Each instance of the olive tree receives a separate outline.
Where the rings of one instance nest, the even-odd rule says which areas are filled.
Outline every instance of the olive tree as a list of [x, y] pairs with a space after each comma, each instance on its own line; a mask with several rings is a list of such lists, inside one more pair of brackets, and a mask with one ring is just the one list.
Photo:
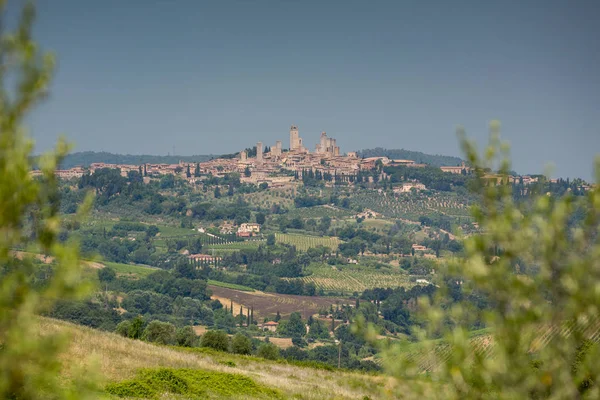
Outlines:
[[[434, 301], [420, 301], [420, 309], [428, 322], [413, 331], [420, 340], [420, 351], [408, 351], [403, 345], [390, 345], [384, 349], [384, 361], [388, 371], [398, 378], [390, 394], [407, 398], [492, 399], [547, 398], [553, 399], [600, 398], [600, 353], [598, 344], [600, 292], [600, 186], [592, 186], [584, 196], [555, 197], [543, 192], [531, 194], [526, 201], [516, 201], [512, 197], [508, 146], [499, 140], [499, 123], [492, 122], [490, 143], [483, 156], [479, 155], [475, 145], [460, 131], [462, 146], [475, 175], [472, 187], [481, 199], [471, 211], [481, 233], [463, 238], [465, 257], [451, 261], [441, 273], [440, 288]], [[476, 319], [482, 320], [490, 333], [473, 339], [469, 330]], [[475, 307], [472, 300], [475, 294], [486, 299], [487, 307]], [[454, 302], [449, 302], [450, 292], [459, 286], [463, 295]], [[600, 158], [596, 163], [596, 179], [600, 184]], [[426, 371], [432, 379], [419, 379]]]

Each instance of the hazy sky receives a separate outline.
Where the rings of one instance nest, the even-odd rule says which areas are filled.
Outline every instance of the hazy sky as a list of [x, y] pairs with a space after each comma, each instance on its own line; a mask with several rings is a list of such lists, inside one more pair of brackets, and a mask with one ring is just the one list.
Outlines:
[[60, 58], [51, 98], [37, 110], [30, 124], [40, 149], [46, 148], [63, 132], [82, 150], [162, 154], [197, 154], [235, 152], [260, 140], [267, 145], [280, 138], [287, 148], [290, 124], [297, 124], [306, 144], [313, 150], [321, 130], [338, 139], [343, 151], [374, 147], [400, 148], [460, 156], [454, 128], [461, 123], [480, 142], [486, 141], [488, 121], [501, 119], [504, 137], [512, 143], [515, 170], [526, 173], [540, 172], [547, 162], [554, 161], [557, 175], [591, 177], [593, 155], [600, 153], [600, 0], [487, 1], [345, 1], [55, 0], [38, 1], [37, 36], [46, 49], [53, 49]]

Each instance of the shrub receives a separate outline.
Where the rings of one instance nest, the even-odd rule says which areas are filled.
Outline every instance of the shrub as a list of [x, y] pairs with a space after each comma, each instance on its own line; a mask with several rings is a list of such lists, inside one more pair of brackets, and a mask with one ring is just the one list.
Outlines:
[[201, 338], [200, 343], [201, 347], [206, 347], [221, 351], [229, 351], [229, 339], [227, 335], [224, 331], [216, 330], [208, 330]]
[[125, 337], [129, 337], [129, 333], [131, 328], [131, 322], [127, 320], [121, 322], [117, 325], [115, 329], [115, 333]]
[[250, 339], [246, 336], [240, 333], [238, 333], [233, 336], [231, 345], [231, 349], [233, 353], [246, 355], [251, 353], [252, 349], [252, 343]]
[[[463, 146], [476, 176], [471, 185], [481, 199], [471, 212], [482, 233], [464, 239], [464, 258], [453, 261], [445, 269], [433, 302], [423, 299], [420, 306], [426, 326], [414, 330], [421, 341], [423, 357], [407, 357], [398, 344], [388, 347], [383, 357], [384, 363], [402, 384], [395, 388], [396, 394], [409, 399], [438, 397], [440, 388], [444, 388], [444, 398], [507, 399], [551, 398], [556, 399], [597, 398], [599, 391], [597, 384], [600, 378], [600, 345], [587, 347], [586, 342], [598, 334], [600, 294], [598, 283], [600, 279], [600, 185], [590, 188], [586, 196], [575, 196], [571, 193], [559, 196], [537, 192], [533, 186], [525, 199], [515, 199], [509, 181], [508, 146], [499, 142], [497, 123], [493, 123], [491, 141], [483, 159], [478, 155], [474, 144], [463, 139]], [[432, 381], [439, 382], [439, 386], [425, 387], [410, 379], [424, 370], [418, 358], [426, 359]], [[475, 321], [483, 321], [493, 338], [471, 338], [468, 331]], [[465, 294], [449, 306], [448, 300], [457, 289], [456, 282], [460, 282], [458, 289]], [[489, 180], [490, 172], [499, 166], [499, 179]], [[486, 300], [487, 306], [479, 308], [473, 295]], [[428, 339], [444, 338], [442, 352], [439, 343]], [[597, 179], [600, 184], [600, 159], [596, 167]]]
[[198, 337], [195, 332], [192, 326], [187, 326], [177, 329], [176, 334], [176, 345], [184, 347], [195, 347], [198, 342]]
[[109, 267], [105, 267], [98, 270], [98, 277], [101, 282], [109, 282], [113, 281], [116, 277], [116, 273], [114, 269]]
[[150, 322], [144, 331], [142, 338], [147, 341], [156, 343], [161, 344], [168, 345], [175, 344], [176, 340], [176, 329], [174, 325], [170, 323], [156, 320]]
[[258, 348], [257, 355], [260, 357], [271, 360], [277, 360], [280, 356], [279, 352], [279, 348], [275, 345], [271, 343], [264, 343]]
[[274, 390], [258, 384], [250, 378], [243, 375], [193, 369], [181, 369], [162, 368], [143, 370], [133, 379], [107, 385], [105, 389], [109, 394], [123, 398], [154, 398], [158, 395], [170, 398], [169, 393], [179, 398], [191, 398], [195, 399], [216, 398], [282, 398], [280, 393]]

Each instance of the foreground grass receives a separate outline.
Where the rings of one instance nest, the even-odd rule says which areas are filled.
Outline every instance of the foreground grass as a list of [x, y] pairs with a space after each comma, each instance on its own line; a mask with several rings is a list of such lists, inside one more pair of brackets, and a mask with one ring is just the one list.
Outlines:
[[[373, 376], [357, 373], [320, 370], [225, 353], [207, 353], [193, 352], [158, 346], [121, 337], [115, 334], [103, 332], [48, 318], [39, 318], [39, 325], [41, 334], [61, 332], [67, 333], [70, 338], [69, 347], [61, 358], [64, 368], [63, 376], [66, 381], [81, 371], [96, 367], [101, 376], [103, 386], [117, 390], [119, 382], [143, 382], [148, 373], [155, 373], [160, 368], [182, 369], [198, 371], [199, 376], [208, 373], [236, 374], [235, 379], [243, 379], [237, 375], [248, 378], [256, 384], [256, 392], [233, 394], [213, 388], [207, 392], [208, 398], [262, 398], [275, 396], [300, 399], [380, 399], [385, 398], [382, 390], [392, 379], [384, 376]], [[206, 382], [221, 382], [226, 376], [217, 374], [209, 378]], [[178, 376], [183, 373], [186, 377], [197, 372], [172, 372]], [[207, 398], [197, 395], [190, 395], [177, 398]]]

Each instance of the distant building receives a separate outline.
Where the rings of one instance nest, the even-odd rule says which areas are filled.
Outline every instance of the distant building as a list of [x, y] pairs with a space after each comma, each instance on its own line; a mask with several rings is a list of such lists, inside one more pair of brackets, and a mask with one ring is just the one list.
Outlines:
[[263, 146], [262, 142], [258, 142], [256, 146], [256, 160], [258, 163], [262, 163], [263, 161]]
[[439, 168], [444, 172], [448, 172], [456, 174], [460, 174], [464, 171], [465, 173], [469, 173], [471, 169], [470, 167], [466, 166], [464, 162], [459, 166], [444, 166]]
[[301, 146], [301, 139], [299, 136], [298, 126], [292, 125], [290, 129], [290, 151], [300, 150]]
[[422, 245], [417, 244], [413, 244], [412, 247], [413, 250], [416, 251], [427, 251], [427, 247]]
[[203, 254], [192, 254], [188, 256], [189, 259], [193, 261], [203, 261], [211, 263], [213, 263], [216, 261], [221, 261], [222, 259], [223, 258], [204, 254]]
[[405, 182], [401, 186], [394, 188], [394, 192], [397, 193], [407, 193], [411, 192], [412, 188], [418, 191], [422, 190], [426, 190], [426, 186], [423, 184], [419, 182]]
[[339, 156], [339, 148], [336, 144], [336, 139], [327, 137], [326, 131], [321, 133], [320, 142], [316, 146], [316, 154], [326, 154], [332, 156]]
[[225, 235], [229, 235], [234, 233], [235, 228], [233, 224], [232, 223], [224, 222], [220, 227], [220, 233]]
[[279, 325], [278, 322], [272, 321], [268, 321], [268, 322], [262, 324], [260, 327], [263, 331], [267, 331], [276, 332], [278, 325]]
[[241, 223], [237, 231], [237, 236], [240, 237], [248, 237], [252, 236], [256, 233], [260, 233], [260, 225], [256, 223]]

